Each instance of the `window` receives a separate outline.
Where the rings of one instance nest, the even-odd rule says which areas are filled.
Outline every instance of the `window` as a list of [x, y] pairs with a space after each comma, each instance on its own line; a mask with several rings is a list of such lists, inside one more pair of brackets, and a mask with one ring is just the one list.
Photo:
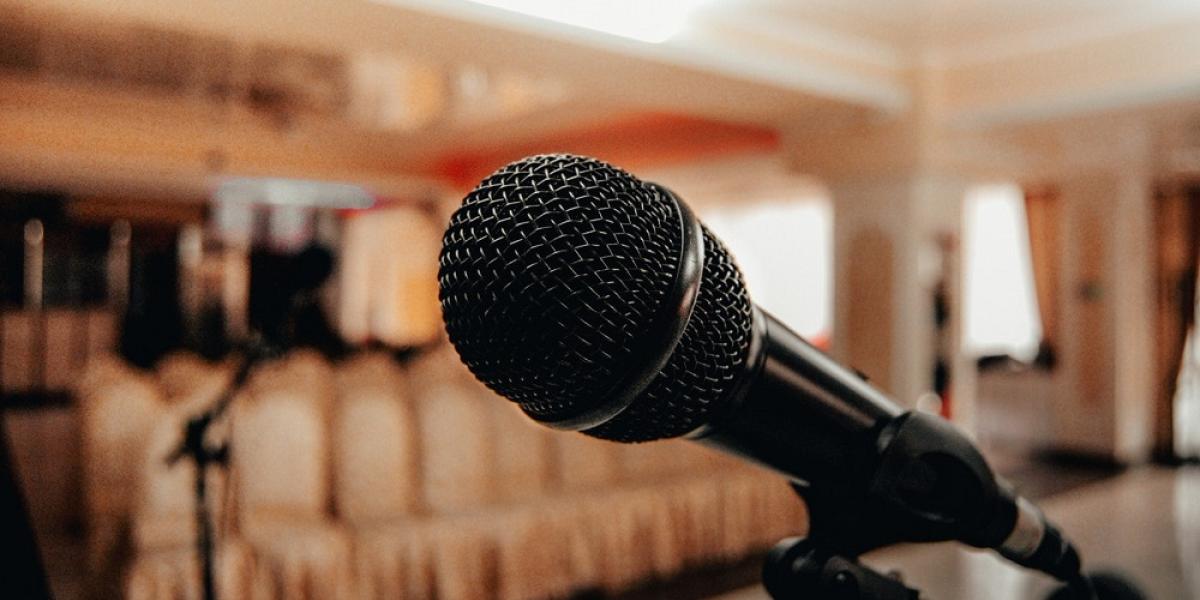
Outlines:
[[755, 302], [815, 344], [825, 347], [828, 343], [832, 320], [832, 214], [828, 199], [813, 197], [790, 201], [770, 201], [743, 207], [725, 207], [705, 212], [701, 219], [726, 245], [736, 259]]
[[1030, 257], [1029, 238], [1022, 191], [1018, 186], [1009, 184], [979, 186], [969, 190], [966, 198], [964, 232], [964, 351], [975, 356], [1006, 354], [1021, 360], [1031, 360], [1035, 357], [1042, 334]]

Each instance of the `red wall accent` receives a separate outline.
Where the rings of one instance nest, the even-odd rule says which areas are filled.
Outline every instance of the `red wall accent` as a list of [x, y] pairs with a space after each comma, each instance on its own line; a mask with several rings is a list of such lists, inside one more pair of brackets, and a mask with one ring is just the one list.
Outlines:
[[446, 155], [437, 161], [434, 174], [463, 189], [469, 189], [493, 171], [507, 163], [532, 154], [563, 152], [593, 156], [631, 170], [663, 166], [731, 154], [777, 149], [779, 142], [779, 133], [769, 128], [666, 113], [634, 113], [601, 123], [550, 135], [540, 140], [498, 145], [488, 149], [467, 149]]

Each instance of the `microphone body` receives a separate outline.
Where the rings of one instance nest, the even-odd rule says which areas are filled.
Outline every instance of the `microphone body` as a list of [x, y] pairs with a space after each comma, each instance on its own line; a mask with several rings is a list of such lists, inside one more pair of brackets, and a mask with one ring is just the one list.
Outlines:
[[998, 479], [967, 437], [939, 417], [903, 410], [851, 369], [844, 368], [766, 312], [756, 307], [754, 355], [746, 364], [742, 382], [724, 411], [685, 437], [705, 445], [743, 458], [789, 477], [806, 500], [812, 517], [810, 535], [829, 549], [851, 556], [897, 542], [958, 540], [977, 547], [995, 549], [1011, 561], [1067, 581], [1079, 573], [1080, 563], [1077, 552], [1034, 506]]
[[755, 307], [754, 332], [757, 339], [750, 350], [756, 353], [747, 363], [742, 376], [744, 380], [725, 410], [686, 437], [740, 456], [799, 481], [836, 485], [852, 483], [875, 459], [875, 440], [884, 424], [900, 416], [904, 412], [853, 371], [843, 368], [769, 314]]
[[674, 193], [595, 160], [564, 155], [530, 157], [502, 168], [472, 191], [452, 218], [444, 239], [439, 280], [443, 314], [451, 342], [477, 378], [543, 424], [625, 443], [682, 436], [744, 458], [786, 475], [809, 505], [812, 538], [848, 557], [896, 542], [955, 540], [996, 551], [1016, 562], [1065, 580], [1079, 576], [1079, 555], [1033, 505], [997, 479], [970, 440], [942, 419], [902, 409], [855, 372], [841, 366], [750, 301], [732, 258]]

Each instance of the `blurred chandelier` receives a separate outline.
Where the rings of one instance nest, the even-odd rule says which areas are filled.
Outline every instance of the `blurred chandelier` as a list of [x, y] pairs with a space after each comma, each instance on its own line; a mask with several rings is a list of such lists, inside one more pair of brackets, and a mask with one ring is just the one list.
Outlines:
[[666, 41], [684, 29], [690, 16], [709, 0], [469, 0], [474, 3], [485, 5], [550, 21], [566, 24], [651, 43], [660, 43]]

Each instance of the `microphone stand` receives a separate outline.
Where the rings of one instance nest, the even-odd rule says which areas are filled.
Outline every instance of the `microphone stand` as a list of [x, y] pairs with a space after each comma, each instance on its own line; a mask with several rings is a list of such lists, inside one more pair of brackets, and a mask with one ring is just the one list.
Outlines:
[[837, 493], [838, 487], [819, 488], [808, 484], [793, 483], [793, 487], [806, 504], [809, 516], [810, 530], [807, 537], [788, 537], [776, 544], [768, 554], [763, 569], [763, 585], [774, 600], [789, 600], [807, 598], [823, 598], [843, 600], [919, 600], [919, 591], [905, 586], [898, 573], [883, 574], [858, 562], [858, 554], [892, 544], [891, 536], [874, 527], [876, 520], [867, 518], [867, 494], [858, 492]]
[[809, 538], [793, 537], [782, 540], [769, 553], [764, 566], [763, 583], [772, 597], [778, 600], [789, 598], [826, 598], [844, 600], [919, 600], [920, 595], [917, 590], [905, 586], [898, 574], [882, 574], [860, 563], [855, 559], [833, 554]]
[[206, 475], [210, 466], [224, 469], [228, 467], [229, 451], [229, 441], [224, 442], [216, 446], [210, 446], [205, 442], [210, 426], [226, 412], [238, 392], [244, 385], [253, 369], [264, 361], [275, 356], [275, 352], [260, 343], [255, 342], [248, 345], [245, 357], [222, 396], [208, 409], [189, 418], [185, 425], [183, 439], [180, 446], [165, 460], [170, 467], [183, 458], [189, 458], [195, 466], [194, 493], [194, 515], [197, 528], [196, 549], [201, 568], [203, 600], [216, 600], [214, 567], [213, 528], [208, 509]]
[[[781, 541], [769, 552], [763, 571], [763, 582], [771, 596], [777, 600], [811, 598], [826, 598], [842, 600], [920, 600], [920, 591], [906, 586], [897, 572], [883, 574], [860, 563], [857, 559], [834, 554], [812, 539], [805, 537], [791, 537]], [[1065, 588], [1072, 598], [1084, 600], [1097, 600], [1098, 596], [1090, 580], [1081, 575], [1066, 583]]]
[[[791, 484], [807, 505], [810, 525], [808, 537], [784, 539], [770, 551], [763, 567], [763, 584], [773, 599], [828, 598], [843, 600], [918, 600], [920, 592], [906, 586], [897, 574], [882, 574], [858, 562], [860, 554], [902, 542], [930, 542], [954, 539], [947, 532], [968, 522], [974, 510], [993, 498], [979, 482], [992, 479], [985, 462], [954, 436], [938, 436], [938, 431], [946, 426], [937, 417], [908, 412], [884, 427], [875, 447], [875, 475], [864, 483], [835, 485]], [[1050, 574], [1066, 583], [1065, 591], [1078, 600], [1097, 600], [1097, 592], [1090, 579], [1083, 575], [1077, 561]]]

